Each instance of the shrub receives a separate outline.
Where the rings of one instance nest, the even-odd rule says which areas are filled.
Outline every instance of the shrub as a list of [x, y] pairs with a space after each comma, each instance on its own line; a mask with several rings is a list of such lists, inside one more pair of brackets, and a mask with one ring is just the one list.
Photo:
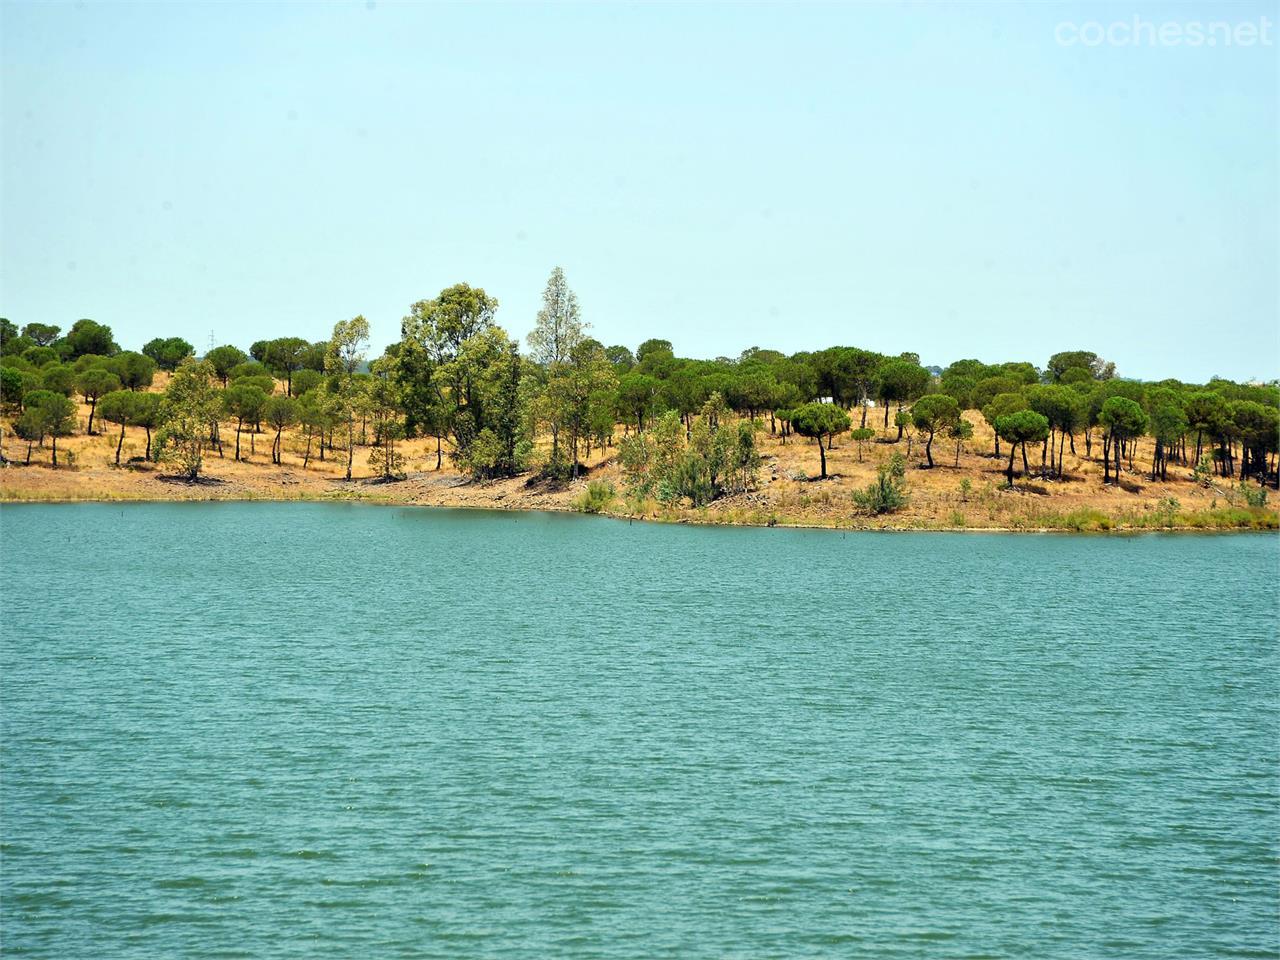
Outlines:
[[1202, 457], [1198, 464], [1193, 468], [1193, 477], [1195, 481], [1199, 486], [1207, 488], [1212, 485], [1213, 469], [1213, 461], [1211, 457], [1207, 455]]
[[577, 509], [585, 513], [598, 514], [608, 507], [616, 497], [616, 491], [614, 485], [606, 480], [592, 480], [575, 502]]
[[1238, 491], [1246, 506], [1253, 508], [1262, 508], [1266, 506], [1268, 492], [1265, 487], [1253, 485], [1242, 479], [1239, 484]]
[[862, 509], [873, 514], [883, 514], [895, 512], [905, 507], [908, 499], [903, 478], [905, 471], [905, 460], [896, 452], [889, 460], [878, 469], [877, 477], [874, 482], [862, 490], [852, 492], [854, 502]]

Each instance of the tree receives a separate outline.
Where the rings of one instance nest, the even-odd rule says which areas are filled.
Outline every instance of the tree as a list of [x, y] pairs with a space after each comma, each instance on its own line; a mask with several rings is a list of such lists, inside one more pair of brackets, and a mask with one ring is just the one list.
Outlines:
[[204, 450], [209, 438], [211, 423], [216, 422], [219, 412], [219, 398], [212, 382], [214, 374], [211, 364], [189, 358], [179, 365], [166, 389], [161, 411], [161, 426], [157, 437], [160, 459], [175, 464], [188, 481], [197, 480], [202, 467]]
[[21, 357], [35, 367], [42, 367], [50, 363], [60, 362], [60, 357], [57, 351], [51, 347], [33, 346], [22, 352]]
[[821, 463], [820, 479], [825, 479], [827, 475], [825, 450], [823, 446], [823, 436], [828, 438], [849, 428], [851, 424], [848, 414], [831, 404], [817, 403], [807, 403], [792, 412], [791, 427], [802, 436], [816, 439], [820, 453]]
[[114, 462], [115, 466], [119, 467], [126, 425], [133, 422], [140, 395], [128, 390], [116, 390], [104, 395], [99, 402], [101, 419], [120, 427]]
[[[327, 341], [317, 341], [310, 344], [302, 353], [302, 369], [324, 374], [325, 368], [325, 358], [329, 346]], [[299, 391], [295, 389], [295, 397], [304, 391]]]
[[155, 338], [143, 346], [142, 353], [154, 360], [161, 369], [169, 371], [175, 370], [182, 361], [194, 355], [194, 348], [190, 343], [179, 337]]
[[69, 397], [75, 392], [76, 375], [72, 365], [64, 363], [51, 363], [41, 369], [41, 387], [46, 390], [59, 393]]
[[1029, 408], [1025, 395], [1021, 392], [1010, 392], [995, 395], [990, 401], [981, 408], [982, 415], [992, 429], [995, 436], [995, 446], [994, 453], [995, 457], [1000, 457], [999, 441], [1002, 435], [997, 427], [997, 423], [1001, 418]]
[[204, 359], [208, 361], [212, 366], [216, 375], [225, 389], [228, 379], [233, 369], [249, 360], [249, 356], [233, 345], [222, 345], [209, 350]]
[[402, 320], [402, 339], [422, 344], [436, 364], [446, 363], [456, 358], [464, 342], [493, 326], [498, 301], [486, 294], [484, 290], [461, 283], [445, 289], [435, 299], [419, 301], [411, 306], [409, 315]]
[[43, 441], [44, 431], [41, 412], [38, 408], [29, 407], [22, 410], [18, 417], [13, 423], [13, 432], [21, 440], [26, 441], [27, 446], [24, 465], [29, 466], [31, 461], [32, 448], [37, 441]]
[[619, 375], [623, 374], [631, 370], [635, 365], [635, 358], [630, 349], [622, 345], [613, 345], [605, 348], [605, 354]]
[[298, 400], [298, 410], [299, 420], [306, 432], [306, 445], [303, 463], [303, 470], [309, 465], [313, 441], [317, 436], [320, 438], [319, 451], [320, 460], [324, 460], [324, 435], [333, 426], [334, 420], [332, 409], [331, 395], [322, 388], [316, 388], [306, 392]]
[[1151, 480], [1167, 480], [1167, 464], [1170, 449], [1179, 443], [1188, 430], [1188, 420], [1184, 402], [1178, 391], [1165, 387], [1155, 387], [1148, 390], [1144, 401], [1150, 422], [1150, 431], [1155, 441], [1152, 460]]
[[[566, 411], [564, 393], [573, 391], [571, 384], [575, 378], [560, 368], [568, 365], [584, 339], [584, 329], [576, 296], [568, 285], [562, 269], [557, 266], [552, 272], [543, 294], [543, 305], [537, 315], [534, 328], [527, 337], [532, 353], [532, 359], [544, 368], [551, 384], [559, 386], [560, 401], [549, 404], [550, 415], [548, 419], [552, 437], [552, 463], [558, 462], [560, 432], [564, 422], [561, 415]], [[575, 448], [572, 468], [576, 477], [577, 461]], [[607, 364], [602, 349], [599, 354], [600, 360]]]
[[309, 368], [302, 368], [292, 375], [291, 389], [293, 397], [297, 398], [321, 385], [325, 379], [323, 374]]
[[267, 422], [276, 431], [272, 447], [272, 462], [276, 465], [282, 465], [282, 434], [284, 430], [297, 422], [298, 418], [297, 400], [287, 396], [274, 396], [266, 399], [263, 414]]
[[667, 340], [653, 338], [645, 341], [637, 349], [635, 356], [637, 365], [644, 365], [647, 360], [650, 364], [674, 357], [673, 344]]
[[[1046, 417], [1050, 425], [1050, 435], [1042, 453], [1042, 474], [1045, 467], [1045, 453], [1048, 453], [1048, 469], [1053, 470], [1056, 462], [1056, 476], [1062, 478], [1062, 449], [1067, 438], [1073, 438], [1074, 432], [1083, 426], [1087, 414], [1086, 403], [1081, 394], [1069, 386], [1058, 384], [1028, 386], [1026, 394], [1029, 407]], [[1054, 442], [1055, 433], [1059, 438], [1057, 454], [1055, 459]], [[1074, 439], [1071, 445], [1074, 451]]]
[[369, 336], [369, 324], [362, 314], [348, 321], [340, 321], [334, 326], [326, 359], [326, 370], [334, 377], [335, 383], [334, 397], [337, 411], [347, 423], [347, 459], [345, 479], [351, 481], [355, 441], [354, 431], [355, 417], [358, 401], [358, 390], [353, 381], [356, 370], [364, 363], [366, 346]]
[[160, 427], [163, 402], [163, 395], [156, 393], [136, 393], [132, 415], [132, 421], [135, 426], [143, 427], [146, 433], [146, 450], [144, 458], [149, 462], [152, 458], [152, 432]]
[[1212, 440], [1216, 440], [1225, 434], [1230, 417], [1226, 399], [1219, 392], [1212, 390], [1195, 391], [1187, 398], [1186, 407], [1189, 428], [1196, 430], [1196, 444], [1194, 462], [1199, 465], [1203, 452], [1203, 441], [1206, 435]]
[[955, 466], [958, 467], [963, 444], [973, 437], [973, 425], [967, 420], [961, 418], [947, 428], [947, 438], [954, 440], [956, 444]]
[[643, 432], [646, 417], [652, 410], [654, 403], [660, 392], [661, 384], [655, 377], [636, 371], [630, 371], [618, 380], [617, 397], [619, 412], [634, 420], [638, 432]]
[[232, 367], [229, 373], [229, 382], [233, 383], [239, 380], [252, 377], [265, 377], [274, 380], [266, 366], [256, 360], [250, 360]]
[[569, 287], [562, 268], [558, 266], [553, 269], [543, 293], [543, 305], [537, 315], [534, 328], [527, 337], [534, 362], [549, 368], [557, 364], [568, 362], [574, 350], [584, 338], [584, 330], [590, 325], [584, 325], [580, 318], [580, 310], [576, 295]]
[[[1251, 476], [1256, 476], [1260, 483], [1265, 484], [1268, 471], [1267, 457], [1276, 452], [1278, 441], [1277, 431], [1280, 426], [1280, 414], [1274, 406], [1243, 398], [1230, 404], [1231, 421], [1241, 446], [1241, 461], [1240, 474], [1242, 483]], [[1276, 481], [1280, 485], [1280, 473]]]
[[225, 412], [236, 420], [236, 439], [234, 460], [241, 461], [241, 434], [245, 423], [256, 423], [262, 416], [267, 406], [268, 396], [259, 386], [246, 383], [234, 383], [222, 392], [222, 402]]
[[513, 475], [525, 467], [529, 453], [527, 398], [520, 389], [523, 371], [518, 345], [499, 327], [490, 326], [463, 343], [456, 359], [439, 367], [433, 376], [455, 393], [459, 404], [452, 420], [455, 462], [478, 480]]
[[277, 375], [286, 378], [286, 396], [293, 396], [293, 374], [303, 368], [305, 357], [311, 346], [307, 340], [297, 337], [285, 337], [270, 341], [267, 345], [263, 360], [264, 364]]
[[569, 447], [569, 473], [576, 479], [579, 468], [579, 447], [584, 438], [590, 437], [599, 410], [612, 408], [617, 381], [612, 367], [599, 344], [592, 341], [581, 341], [572, 348], [566, 360], [553, 364], [547, 374], [547, 381], [542, 395], [545, 418], [551, 426], [553, 437], [550, 471], [554, 474], [560, 470], [560, 452], [554, 441], [561, 429], [567, 436]]
[[40, 323], [27, 323], [22, 331], [22, 335], [30, 339], [38, 346], [47, 347], [57, 339], [61, 330], [59, 326]]
[[52, 466], [57, 469], [57, 439], [61, 436], [68, 436], [74, 431], [76, 406], [68, 396], [58, 392], [46, 390], [37, 390], [24, 395], [24, 410], [32, 415], [29, 424], [37, 429], [40, 436], [49, 436], [52, 441]]
[[93, 436], [93, 421], [99, 399], [107, 393], [121, 389], [120, 379], [113, 373], [101, 367], [91, 367], [80, 374], [76, 379], [76, 387], [85, 401], [91, 407], [86, 433]]
[[913, 426], [925, 437], [927, 462], [930, 469], [935, 465], [931, 455], [931, 446], [936, 433], [953, 425], [959, 418], [960, 413], [958, 403], [955, 398], [945, 394], [932, 394], [923, 397], [915, 403], [911, 410]]
[[[22, 373], [17, 369], [6, 366], [0, 366], [0, 413], [20, 407], [25, 390]], [[3, 418], [0, 416], [0, 465], [9, 463], [3, 452]]]
[[[898, 431], [895, 443], [900, 441], [905, 431], [913, 426], [913, 419], [909, 410], [898, 410], [894, 417], [894, 424]], [[908, 442], [907, 456], [910, 457], [911, 453], [911, 435], [907, 434]]]
[[1089, 371], [1094, 380], [1110, 380], [1115, 374], [1115, 364], [1104, 360], [1092, 351], [1075, 350], [1056, 353], [1050, 357], [1045, 370], [1046, 379], [1051, 383], [1063, 382], [1063, 376], [1068, 370], [1082, 368]]
[[76, 322], [63, 340], [55, 342], [55, 346], [62, 343], [65, 358], [74, 359], [84, 354], [95, 354], [103, 356], [111, 356], [119, 352], [119, 348], [113, 339], [111, 328], [88, 319], [81, 319]]
[[1112, 396], [1105, 401], [1100, 412], [1099, 423], [1108, 429], [1104, 442], [1104, 483], [1112, 482], [1110, 476], [1111, 454], [1115, 457], [1115, 482], [1119, 483], [1121, 468], [1121, 456], [1124, 442], [1142, 435], [1146, 430], [1148, 421], [1145, 413], [1140, 405], [1132, 400], [1119, 396]]
[[398, 452], [395, 444], [405, 436], [401, 380], [397, 373], [398, 358], [392, 354], [380, 358], [371, 365], [372, 377], [365, 387], [366, 405], [373, 420], [374, 430], [374, 443], [369, 455], [369, 464], [379, 470], [384, 481], [402, 474], [403, 458]]
[[123, 351], [105, 360], [105, 367], [115, 374], [124, 388], [135, 391], [149, 387], [153, 383], [156, 364], [153, 359], [135, 351]]
[[[897, 358], [884, 361], [880, 366], [878, 373], [878, 398], [884, 406], [884, 428], [887, 432], [889, 424], [889, 408], [891, 403], [896, 403], [899, 412], [904, 404], [913, 402], [925, 393], [930, 379], [929, 371], [917, 364]], [[900, 429], [897, 440], [901, 441]]]
[[870, 428], [858, 428], [851, 431], [851, 437], [857, 444], [859, 462], [863, 462], [865, 444], [874, 437], [875, 433], [874, 429]]
[[1006, 473], [1008, 485], [1013, 487], [1014, 460], [1017, 450], [1021, 445], [1024, 475], [1028, 472], [1026, 442], [1039, 442], [1047, 439], [1049, 431], [1049, 423], [1047, 417], [1028, 409], [1024, 409], [1000, 417], [996, 420], [995, 428], [999, 435], [1009, 443], [1009, 459]]

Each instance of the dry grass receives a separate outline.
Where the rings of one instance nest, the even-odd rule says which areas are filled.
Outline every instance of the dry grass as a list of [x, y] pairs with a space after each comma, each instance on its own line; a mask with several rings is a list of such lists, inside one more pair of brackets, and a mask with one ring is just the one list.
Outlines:
[[[612, 481], [618, 493], [603, 509], [607, 514], [663, 521], [881, 529], [1047, 530], [1092, 531], [1172, 529], [1276, 529], [1280, 524], [1275, 508], [1246, 508], [1228, 485], [1200, 487], [1185, 467], [1170, 468], [1168, 483], [1148, 480], [1150, 442], [1140, 448], [1134, 471], [1125, 473], [1120, 486], [1103, 486], [1101, 465], [1085, 458], [1082, 442], [1076, 456], [1067, 452], [1065, 480], [1018, 479], [1013, 489], [1004, 489], [1004, 460], [991, 457], [993, 436], [981, 417], [970, 411], [975, 434], [955, 465], [955, 445], [940, 441], [934, 444], [935, 469], [921, 469], [922, 446], [913, 442], [906, 480], [910, 499], [905, 511], [883, 516], [865, 516], [853, 501], [852, 492], [872, 482], [878, 465], [896, 452], [906, 454], [907, 442], [891, 443], [893, 429], [868, 446], [860, 463], [856, 444], [847, 437], [828, 453], [829, 479], [817, 482], [818, 456], [813, 442], [793, 437], [785, 443], [765, 429], [758, 437], [764, 461], [757, 490], [692, 511], [628, 497], [611, 450], [586, 457], [591, 479]], [[451, 468], [446, 447], [443, 470], [436, 471], [435, 440], [419, 439], [403, 444], [408, 479], [380, 484], [367, 464], [368, 448], [356, 449], [352, 483], [344, 482], [345, 453], [338, 451], [322, 463], [314, 455], [303, 469], [304, 438], [287, 432], [282, 466], [270, 464], [270, 434], [261, 434], [241, 439], [245, 462], [233, 461], [234, 430], [223, 429], [223, 456], [209, 455], [203, 473], [221, 482], [202, 486], [162, 481], [162, 469], [139, 461], [117, 469], [113, 464], [118, 430], [106, 424], [106, 432], [92, 437], [79, 434], [59, 441], [60, 469], [50, 469], [48, 447], [34, 449], [31, 467], [11, 466], [0, 471], [0, 501], [147, 500], [345, 500], [477, 508], [575, 510], [583, 500], [588, 481], [583, 479], [559, 489], [528, 485], [526, 476], [483, 484], [469, 482]], [[145, 433], [128, 429], [121, 462], [144, 455]], [[5, 433], [5, 455], [20, 462], [25, 458], [26, 444]], [[880, 427], [873, 410], [867, 425]], [[81, 432], [89, 413], [81, 408]]]

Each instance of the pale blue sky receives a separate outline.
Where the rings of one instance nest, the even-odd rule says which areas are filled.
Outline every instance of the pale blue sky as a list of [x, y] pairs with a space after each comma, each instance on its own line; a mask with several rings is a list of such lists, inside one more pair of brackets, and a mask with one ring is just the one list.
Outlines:
[[378, 348], [395, 338], [408, 304], [459, 280], [482, 286], [500, 299], [499, 322], [523, 339], [552, 266], [563, 265], [598, 338], [609, 344], [665, 336], [686, 356], [732, 355], [753, 344], [791, 351], [845, 343], [891, 352], [916, 349], [927, 364], [960, 358], [1045, 360], [1056, 349], [1097, 349], [1134, 377], [1276, 377], [1278, 370], [1277, 46], [1231, 47], [1060, 46], [1055, 25], [1097, 19], [1277, 21], [1276, 4], [618, 5], [3, 3], [2, 316], [67, 325], [84, 315], [109, 324], [130, 348], [157, 334], [241, 344], [288, 333], [323, 339], [335, 320], [366, 314]]

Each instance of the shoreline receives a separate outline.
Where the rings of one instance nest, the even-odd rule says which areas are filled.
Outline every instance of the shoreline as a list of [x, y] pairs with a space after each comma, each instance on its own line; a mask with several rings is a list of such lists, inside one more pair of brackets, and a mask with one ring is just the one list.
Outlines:
[[[387, 505], [589, 514], [629, 520], [704, 525], [881, 532], [1106, 533], [1280, 530], [1275, 498], [1247, 494], [1233, 478], [1214, 477], [1208, 484], [1183, 465], [1156, 482], [1144, 468], [1125, 470], [1116, 483], [1106, 484], [1100, 463], [1086, 456], [1068, 455], [1063, 476], [1023, 474], [1011, 488], [1007, 484], [1007, 460], [993, 456], [994, 437], [973, 417], [974, 438], [965, 449], [953, 448], [930, 469], [920, 462], [921, 450], [894, 440], [891, 433], [865, 445], [845, 442], [824, 449], [826, 477], [815, 476], [815, 446], [760, 429], [757, 438], [761, 461], [751, 487], [697, 506], [658, 501], [655, 488], [642, 495], [631, 490], [616, 447], [597, 448], [582, 457], [579, 477], [552, 482], [535, 471], [480, 481], [459, 470], [446, 449], [443, 460], [428, 439], [402, 440], [403, 473], [384, 481], [368, 450], [356, 448], [351, 481], [345, 478], [347, 456], [307, 459], [307, 449], [285, 435], [279, 462], [268, 460], [267, 437], [250, 432], [239, 457], [206, 451], [201, 477], [192, 483], [145, 458], [141, 435], [109, 432], [73, 436], [59, 443], [59, 466], [53, 469], [47, 448], [29, 465], [19, 460], [0, 469], [0, 503], [240, 501], [245, 502], [358, 502]], [[905, 452], [904, 502], [890, 512], [875, 513], [859, 501], [886, 461]], [[115, 465], [118, 446], [125, 462]]]
[[[869, 533], [919, 533], [1131, 535], [1161, 533], [1211, 534], [1274, 533], [1279, 529], [1274, 512], [1256, 511], [1254, 525], [1199, 526], [1191, 524], [1158, 524], [1126, 525], [1116, 517], [1112, 526], [1082, 529], [1071, 526], [988, 526], [917, 523], [796, 522], [792, 521], [757, 522], [691, 515], [697, 511], [673, 510], [669, 515], [653, 516], [603, 510], [596, 512], [580, 509], [570, 504], [552, 502], [538, 505], [504, 505], [500, 500], [485, 504], [463, 503], [427, 503], [384, 496], [350, 495], [341, 490], [323, 494], [303, 492], [295, 496], [216, 496], [196, 497], [154, 496], [86, 496], [34, 497], [10, 496], [0, 487], [0, 508], [7, 506], [94, 504], [217, 503], [284, 503], [359, 504], [368, 506], [511, 513], [551, 513], [655, 524]], [[198, 486], [176, 481], [176, 485], [190, 489]]]

